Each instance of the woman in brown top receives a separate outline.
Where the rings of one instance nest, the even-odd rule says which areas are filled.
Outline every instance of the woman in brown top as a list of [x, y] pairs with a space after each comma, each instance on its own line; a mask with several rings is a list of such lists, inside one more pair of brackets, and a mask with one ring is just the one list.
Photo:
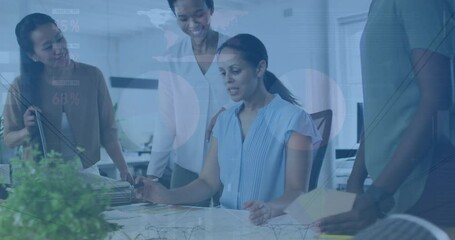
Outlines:
[[113, 108], [109, 93], [102, 74], [99, 69], [93, 66], [75, 62], [70, 59], [66, 41], [61, 31], [57, 26], [54, 19], [47, 15], [39, 13], [34, 13], [25, 17], [17, 24], [15, 32], [20, 49], [21, 73], [10, 88], [4, 110], [4, 140], [6, 145], [10, 147], [25, 146], [32, 144], [39, 144], [42, 149], [35, 111], [39, 111], [48, 152], [54, 150], [61, 153], [66, 161], [78, 156], [81, 160], [82, 168], [96, 173], [97, 169], [95, 163], [100, 160], [100, 147], [103, 146], [119, 170], [122, 179], [132, 182], [132, 178], [129, 172], [118, 141]]

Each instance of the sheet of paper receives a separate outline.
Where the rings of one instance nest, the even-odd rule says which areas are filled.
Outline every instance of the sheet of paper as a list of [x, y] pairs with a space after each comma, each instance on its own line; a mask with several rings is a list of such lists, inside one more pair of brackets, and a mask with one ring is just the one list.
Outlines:
[[119, 220], [135, 218], [141, 217], [141, 215], [136, 214], [138, 213], [133, 213], [126, 211], [121, 211], [119, 210], [116, 209], [112, 210], [103, 212], [103, 216], [104, 215], [106, 219], [113, 220]]
[[285, 210], [286, 213], [292, 216], [302, 224], [310, 224], [321, 218], [328, 216], [337, 214], [351, 210], [355, 199], [355, 194], [319, 188], [309, 192], [305, 193], [300, 196], [292, 203]]

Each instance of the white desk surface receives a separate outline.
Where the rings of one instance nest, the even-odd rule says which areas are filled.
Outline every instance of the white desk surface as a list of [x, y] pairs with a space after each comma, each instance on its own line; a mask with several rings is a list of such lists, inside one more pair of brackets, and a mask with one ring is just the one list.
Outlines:
[[152, 239], [174, 239], [191, 240], [200, 239], [239, 240], [243, 239], [248, 240], [267, 240], [284, 239], [288, 240], [297, 239], [319, 239], [312, 230], [308, 230], [308, 226], [299, 224], [287, 214], [270, 220], [265, 226], [256, 226], [250, 223], [248, 218], [249, 212], [242, 210], [232, 210], [217, 208], [203, 208], [161, 205], [145, 204], [142, 203], [116, 207], [109, 211], [105, 212], [106, 219], [110, 222], [124, 226], [119, 230], [110, 234], [113, 240], [122, 239], [135, 239], [139, 240]]

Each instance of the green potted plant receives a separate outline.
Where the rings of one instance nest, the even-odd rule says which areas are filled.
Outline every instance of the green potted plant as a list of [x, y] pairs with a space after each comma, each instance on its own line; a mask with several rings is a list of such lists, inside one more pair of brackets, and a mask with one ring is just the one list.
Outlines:
[[71, 162], [64, 162], [59, 154], [53, 152], [39, 161], [13, 159], [12, 164], [19, 166], [20, 170], [16, 171], [15, 176], [19, 183], [14, 188], [4, 203], [0, 204], [0, 235], [2, 240], [17, 239], [31, 239], [44, 240], [63, 239], [67, 240], [104, 239], [110, 229], [102, 214], [109, 204], [109, 200], [105, 198], [100, 198], [100, 190], [94, 191], [90, 184], [82, 180]]

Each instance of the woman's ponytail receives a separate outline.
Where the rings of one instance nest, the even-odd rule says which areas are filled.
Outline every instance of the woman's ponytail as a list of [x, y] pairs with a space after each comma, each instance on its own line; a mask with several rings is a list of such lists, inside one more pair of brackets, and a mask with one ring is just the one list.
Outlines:
[[300, 105], [296, 99], [293, 95], [284, 85], [273, 73], [267, 70], [265, 73], [264, 78], [264, 84], [268, 92], [274, 94], [279, 94], [281, 98], [287, 101], [292, 104], [300, 106]]

